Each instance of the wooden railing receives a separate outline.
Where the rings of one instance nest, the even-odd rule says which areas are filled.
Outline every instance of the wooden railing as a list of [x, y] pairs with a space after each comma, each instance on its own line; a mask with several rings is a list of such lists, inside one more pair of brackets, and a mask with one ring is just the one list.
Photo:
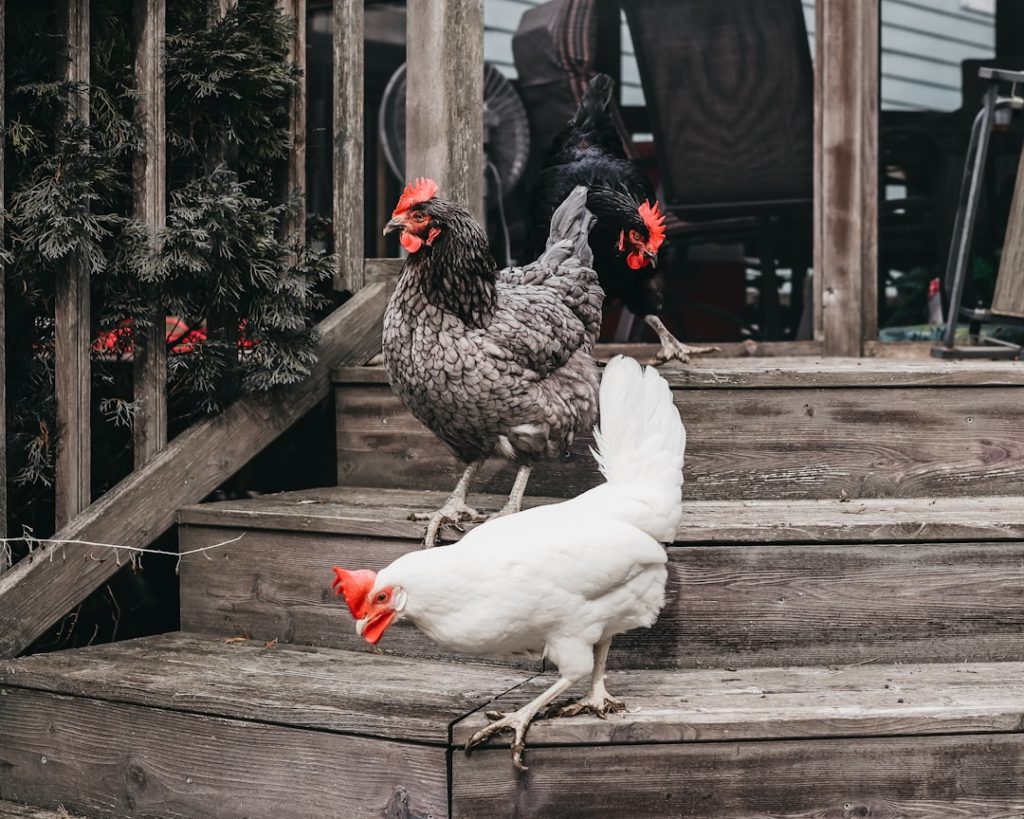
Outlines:
[[[89, 293], [87, 272], [72, 264], [60, 285], [65, 293], [58, 305], [57, 358], [59, 415], [62, 434], [58, 452], [59, 528], [53, 539], [147, 546], [171, 526], [178, 508], [201, 500], [330, 393], [329, 371], [336, 365], [363, 363], [379, 350], [383, 311], [397, 268], [395, 261], [363, 258], [363, 0], [336, 0], [334, 11], [334, 231], [337, 260], [335, 287], [355, 295], [319, 325], [318, 362], [307, 380], [284, 391], [243, 397], [219, 415], [200, 422], [167, 444], [163, 326], [136, 342], [135, 396], [139, 404], [135, 436], [135, 470], [93, 504], [89, 504]], [[409, 52], [409, 78], [441, 77], [431, 82], [429, 98], [450, 104], [419, 105], [410, 100], [409, 173], [433, 175], [450, 195], [482, 214], [482, 0], [409, 0], [409, 30], [418, 42]], [[113, 552], [97, 554], [87, 548], [52, 548], [49, 555], [38, 552], [0, 575], [0, 657], [15, 656], [117, 571], [120, 564]], [[160, 56], [167, 0], [135, 0], [136, 80], [139, 92], [136, 112], [144, 138], [133, 172], [135, 214], [154, 235], [163, 226], [166, 209], [163, 74]], [[87, 84], [89, 59], [88, 0], [61, 0], [70, 55], [68, 77]], [[288, 165], [288, 192], [304, 189], [305, 97], [300, 91], [291, 106], [292, 150]], [[305, 0], [280, 0], [281, 7], [298, 21], [292, 53], [300, 69], [305, 69]], [[287, 230], [304, 224], [304, 211], [298, 211]], [[75, 101], [87, 115], [88, 98], [83, 94]], [[0, 502], [4, 497], [4, 480], [0, 476]]]

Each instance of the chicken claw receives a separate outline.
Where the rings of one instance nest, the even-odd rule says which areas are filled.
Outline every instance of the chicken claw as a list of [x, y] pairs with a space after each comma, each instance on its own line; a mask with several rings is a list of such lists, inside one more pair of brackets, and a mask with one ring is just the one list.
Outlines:
[[671, 337], [671, 341], [664, 338], [660, 349], [650, 363], [657, 366], [674, 359], [684, 364], [688, 363], [691, 355], [698, 355], [721, 350], [716, 346], [689, 346]]
[[562, 717], [570, 717], [585, 713], [591, 714], [605, 720], [607, 714], [626, 710], [624, 702], [606, 693], [601, 697], [597, 697], [593, 694], [588, 695], [555, 710], [553, 716]]
[[424, 541], [424, 547], [429, 548], [435, 545], [439, 533], [443, 527], [451, 525], [461, 529], [461, 524], [465, 522], [481, 523], [488, 518], [464, 503], [456, 503], [448, 502], [441, 509], [431, 513], [413, 513], [409, 519], [420, 521], [429, 521]]
[[464, 749], [468, 754], [472, 748], [484, 742], [493, 735], [503, 730], [510, 729], [514, 732], [511, 748], [513, 753], [513, 764], [520, 772], [529, 770], [522, 762], [522, 757], [525, 750], [525, 735], [532, 718], [532, 714], [524, 713], [527, 709], [522, 709], [508, 714], [497, 711], [488, 711], [485, 715], [493, 721], [488, 725], [474, 734], [467, 742]]

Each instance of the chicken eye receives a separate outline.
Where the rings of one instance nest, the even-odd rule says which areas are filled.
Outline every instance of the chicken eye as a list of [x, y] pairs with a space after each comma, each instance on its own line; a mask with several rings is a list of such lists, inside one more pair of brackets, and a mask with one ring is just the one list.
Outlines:
[[376, 595], [375, 602], [378, 603], [383, 603], [387, 601], [388, 597], [387, 592], [383, 591]]
[[635, 230], [630, 230], [630, 240], [634, 243], [639, 244], [643, 241], [639, 233]]
[[412, 215], [412, 220], [416, 222], [423, 222], [426, 216], [421, 212], [416, 211]]

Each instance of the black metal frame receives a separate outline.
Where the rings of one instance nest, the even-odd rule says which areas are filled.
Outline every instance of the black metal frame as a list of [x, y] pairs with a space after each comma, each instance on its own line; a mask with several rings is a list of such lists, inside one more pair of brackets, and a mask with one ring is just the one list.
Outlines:
[[[932, 348], [932, 356], [943, 359], [964, 358], [999, 358], [1003, 359], [1024, 358], [1024, 348], [1018, 345], [980, 335], [980, 324], [1002, 318], [988, 310], [964, 309], [961, 304], [967, 271], [967, 267], [995, 110], [1001, 107], [1020, 108], [1022, 101], [1013, 94], [1009, 97], [998, 97], [999, 82], [1024, 85], [1024, 71], [1012, 71], [983, 67], [979, 71], [979, 77], [988, 82], [981, 109], [975, 117], [972, 127], [948, 257], [945, 282], [952, 282], [949, 298], [948, 317], [943, 344]], [[954, 341], [960, 318], [970, 320], [970, 334], [978, 343], [957, 347]]]

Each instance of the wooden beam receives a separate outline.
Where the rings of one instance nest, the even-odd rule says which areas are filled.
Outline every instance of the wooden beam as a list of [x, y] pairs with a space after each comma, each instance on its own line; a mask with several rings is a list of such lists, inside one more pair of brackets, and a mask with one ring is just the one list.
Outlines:
[[285, 220], [285, 236], [297, 235], [301, 241], [305, 242], [306, 204], [306, 119], [307, 115], [306, 100], [306, 0], [278, 0], [278, 4], [284, 14], [293, 18], [295, 29], [289, 48], [288, 59], [302, 72], [293, 90], [289, 105], [289, 127], [292, 146], [287, 161], [287, 194], [289, 198], [298, 195], [294, 210], [289, 211]]
[[[56, 493], [56, 523], [59, 528], [91, 503], [91, 453], [90, 430], [91, 394], [90, 349], [91, 343], [90, 272], [86, 261], [76, 254], [57, 276], [55, 306], [55, 376], [56, 414], [59, 438], [56, 461], [55, 489]], [[89, 0], [60, 0], [59, 26], [65, 38], [67, 53], [64, 78], [73, 84], [69, 115], [86, 122], [89, 118], [90, 42]]]
[[483, 0], [410, 0], [407, 4], [407, 31], [406, 178], [427, 176], [439, 183], [443, 197], [465, 204], [482, 222], [484, 206], [483, 119]]
[[[318, 359], [309, 378], [292, 388], [242, 397], [221, 414], [195, 424], [54, 535], [56, 540], [81, 540], [146, 547], [172, 525], [178, 508], [200, 501], [329, 394], [332, 386], [329, 372], [337, 365], [363, 363], [380, 350], [383, 315], [389, 289], [385, 282], [371, 283], [318, 325]], [[0, 577], [0, 657], [14, 657], [119, 569], [113, 550], [93, 550], [77, 545], [51, 548], [48, 554], [37, 551], [33, 559], [24, 559]]]
[[357, 292], [364, 284], [363, 268], [364, 208], [364, 21], [363, 0], [335, 0], [333, 10], [333, 226], [334, 246], [337, 262], [334, 283], [335, 290]]
[[819, 111], [815, 156], [818, 178], [815, 236], [815, 270], [820, 279], [821, 331], [827, 355], [861, 356], [864, 342], [877, 336], [878, 148], [879, 0], [851, 3], [844, 0], [820, 0], [816, 5], [816, 38], [820, 44], [819, 51], [816, 107]]
[[[144, 146], [135, 156], [133, 172], [133, 203], [135, 215], [146, 227], [154, 247], [157, 232], [164, 227], [166, 215], [165, 83], [161, 50], [165, 31], [166, 6], [164, 0], [134, 0], [134, 18], [136, 45], [135, 68], [136, 92], [136, 116]], [[136, 330], [134, 350], [134, 397], [139, 406], [134, 425], [134, 463], [137, 468], [152, 459], [167, 442], [166, 357], [164, 311], [158, 308], [152, 328]]]
[[[6, 271], [0, 257], [0, 537], [7, 537], [7, 519], [8, 515], [7, 486], [6, 426], [6, 356], [5, 293]], [[5, 85], [4, 60], [2, 56], [5, 52], [5, 23], [6, 15], [5, 0], [0, 0], [0, 134], [5, 132]], [[4, 247], [4, 229], [3, 218], [5, 203], [5, 193], [4, 178], [5, 174], [4, 155], [4, 145], [0, 143], [0, 255]], [[7, 568], [0, 562], [0, 572]]]

